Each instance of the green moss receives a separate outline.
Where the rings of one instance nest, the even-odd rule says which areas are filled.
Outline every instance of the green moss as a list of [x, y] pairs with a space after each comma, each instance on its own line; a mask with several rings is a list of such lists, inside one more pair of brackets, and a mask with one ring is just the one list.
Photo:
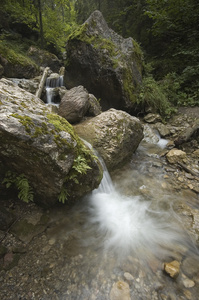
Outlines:
[[23, 53], [18, 50], [17, 47], [13, 48], [13, 45], [10, 45], [8, 46], [5, 41], [0, 41], [0, 52], [3, 57], [10, 63], [14, 65], [23, 65], [21, 66], [34, 65], [36, 69], [37, 68], [36, 64], [27, 56]]
[[132, 103], [135, 103], [136, 101], [135, 88], [133, 84], [133, 77], [131, 72], [128, 68], [124, 68], [123, 71], [123, 87], [126, 94], [126, 95]]
[[[109, 53], [110, 56], [116, 56], [118, 53], [118, 48], [117, 50], [113, 42], [109, 39], [102, 38], [101, 36], [89, 35], [87, 32], [88, 24], [86, 23], [82, 25], [77, 29], [69, 36], [69, 40], [72, 39], [76, 39], [86, 43], [93, 46], [93, 48], [99, 49], [106, 49]], [[96, 24], [93, 20], [93, 27], [97, 26], [96, 25]]]
[[31, 137], [35, 138], [41, 135], [44, 135], [49, 133], [48, 127], [47, 127], [46, 123], [42, 122], [41, 125], [42, 126], [35, 126], [34, 131], [35, 129], [34, 134], [31, 135]]
[[21, 124], [25, 127], [26, 132], [29, 134], [31, 134], [31, 128], [34, 128], [34, 124], [31, 118], [27, 116], [22, 116], [16, 113], [12, 114], [11, 115], [11, 116], [19, 120]]

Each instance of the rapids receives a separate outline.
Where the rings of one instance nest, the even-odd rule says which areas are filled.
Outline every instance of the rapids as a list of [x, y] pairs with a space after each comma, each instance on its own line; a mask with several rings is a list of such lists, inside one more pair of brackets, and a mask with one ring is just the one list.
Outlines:
[[[41, 212], [34, 212], [34, 205], [25, 216], [36, 223], [36, 229], [41, 224], [46, 224], [44, 228], [31, 239], [20, 258], [18, 265], [6, 272], [2, 271], [0, 278], [1, 285], [0, 298], [6, 300], [24, 299], [61, 300], [153, 300], [187, 300], [197, 300], [199, 293], [199, 255], [197, 242], [198, 238], [199, 207], [197, 194], [190, 191], [179, 188], [173, 172], [162, 155], [164, 140], [159, 143], [160, 138], [149, 139], [143, 140], [130, 162], [110, 174], [103, 163], [104, 175], [102, 182], [99, 187], [71, 208], [67, 204], [48, 210], [43, 216]], [[180, 262], [180, 273], [176, 279], [170, 278], [163, 269], [163, 265], [174, 260]], [[125, 296], [113, 297], [112, 287], [119, 282], [119, 288], [128, 284], [131, 298]], [[7, 243], [14, 243], [11, 236]], [[19, 247], [15, 251], [21, 251]]]

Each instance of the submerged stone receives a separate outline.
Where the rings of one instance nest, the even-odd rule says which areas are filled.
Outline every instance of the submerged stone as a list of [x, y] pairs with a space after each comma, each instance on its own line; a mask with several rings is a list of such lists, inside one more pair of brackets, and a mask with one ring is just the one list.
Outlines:
[[175, 260], [169, 263], [164, 263], [164, 270], [169, 276], [173, 278], [177, 278], [179, 274], [180, 270], [180, 263], [177, 261]]
[[130, 289], [128, 283], [127, 283], [123, 281], [119, 281], [115, 283], [114, 283], [112, 288], [111, 291], [110, 296], [110, 300], [131, 300], [130, 293]]

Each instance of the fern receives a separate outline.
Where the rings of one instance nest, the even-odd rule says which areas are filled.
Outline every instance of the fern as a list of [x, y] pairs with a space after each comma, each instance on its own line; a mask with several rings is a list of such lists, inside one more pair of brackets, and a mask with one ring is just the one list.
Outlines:
[[22, 174], [18, 176], [17, 175], [16, 173], [9, 171], [8, 171], [2, 183], [5, 184], [6, 188], [10, 188], [13, 184], [16, 187], [19, 192], [18, 193], [18, 198], [23, 201], [27, 203], [28, 203], [31, 201], [33, 201], [34, 195], [33, 196], [33, 191], [25, 175], [23, 174]]
[[58, 198], [59, 202], [60, 202], [64, 204], [67, 199], [68, 195], [68, 194], [66, 189], [63, 185], [62, 188]]
[[89, 167], [85, 158], [79, 155], [74, 161], [74, 164], [72, 168], [76, 170], [78, 173], [82, 174], [86, 174], [87, 170], [92, 168], [90, 167]]

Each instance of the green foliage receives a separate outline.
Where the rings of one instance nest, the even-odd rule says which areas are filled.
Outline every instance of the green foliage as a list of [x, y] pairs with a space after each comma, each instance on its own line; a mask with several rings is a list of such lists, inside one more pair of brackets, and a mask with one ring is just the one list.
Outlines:
[[2, 183], [5, 184], [6, 188], [10, 188], [13, 185], [19, 191], [18, 194], [18, 198], [23, 201], [27, 203], [31, 201], [33, 201], [33, 191], [25, 175], [23, 174], [17, 175], [16, 173], [9, 171], [6, 174], [4, 179]]
[[164, 117], [168, 117], [173, 111], [173, 109], [171, 105], [168, 100], [167, 94], [164, 91], [160, 83], [157, 82], [150, 76], [144, 78], [137, 98], [137, 104], [143, 109], [150, 107], [155, 111], [159, 113]]
[[86, 174], [87, 170], [90, 169], [91, 169], [88, 165], [86, 159], [83, 157], [79, 155], [76, 159], [75, 157], [74, 163], [72, 168], [76, 170], [78, 173], [82, 174]]
[[[70, 1], [68, 0], [56, 0], [46, 1], [42, 0], [38, 1], [22, 0], [24, 1], [11, 0], [4, 1], [1, 8], [8, 17], [8, 21], [12, 24], [23, 24], [22, 28], [29, 28], [30, 31], [34, 32], [35, 36], [40, 35], [38, 42], [39, 43], [44, 40], [44, 46], [48, 49], [53, 50], [57, 53], [63, 51], [67, 36], [69, 35], [76, 25], [76, 12], [74, 8], [74, 4], [75, 0]], [[41, 28], [41, 23], [42, 25], [42, 31]]]
[[65, 204], [66, 201], [68, 197], [67, 189], [64, 187], [64, 183], [61, 190], [61, 191], [58, 197], [59, 202], [62, 202], [60, 203]]
[[20, 64], [20, 65], [24, 66], [33, 65], [36, 67], [35, 63], [26, 55], [22, 46], [20, 48], [20, 44], [16, 42], [11, 42], [4, 39], [6, 38], [1, 37], [0, 40], [0, 52], [3, 57], [7, 59], [7, 61], [14, 65]]

